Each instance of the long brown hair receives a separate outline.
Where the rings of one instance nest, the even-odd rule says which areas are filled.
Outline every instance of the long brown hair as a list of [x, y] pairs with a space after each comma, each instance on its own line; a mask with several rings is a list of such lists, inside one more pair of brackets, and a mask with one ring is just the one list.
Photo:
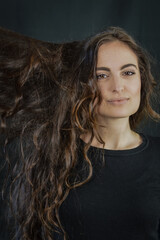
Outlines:
[[[98, 141], [104, 145], [104, 142], [97, 130], [97, 125], [94, 114], [94, 109], [102, 100], [98, 89], [95, 71], [97, 60], [97, 54], [99, 46], [105, 42], [118, 40], [123, 42], [129, 46], [137, 56], [140, 70], [142, 84], [141, 91], [141, 102], [138, 111], [129, 118], [131, 129], [135, 130], [143, 118], [150, 117], [156, 121], [160, 121], [160, 115], [153, 110], [150, 101], [157, 84], [151, 73], [150, 60], [149, 56], [144, 49], [137, 44], [124, 30], [118, 27], [111, 27], [107, 30], [81, 42], [64, 43], [60, 44], [47, 43], [26, 37], [1, 29], [0, 30], [4, 35], [0, 41], [1, 57], [0, 66], [0, 92], [1, 132], [6, 133], [5, 148], [5, 152], [12, 138], [17, 138], [18, 145], [18, 154], [14, 164], [6, 153], [6, 159], [12, 170], [12, 183], [10, 186], [10, 197], [11, 205], [18, 227], [19, 239], [28, 240], [54, 239], [53, 232], [59, 230], [64, 236], [64, 240], [67, 240], [67, 234], [62, 226], [59, 214], [59, 208], [68, 195], [70, 190], [86, 183], [92, 178], [92, 161], [87, 157], [87, 152], [94, 136], [96, 136]], [[76, 168], [78, 161], [79, 141], [80, 135], [91, 131], [91, 136], [90, 141], [86, 144], [82, 150], [84, 158], [84, 163], [88, 165], [88, 169], [84, 176], [80, 182]], [[95, 98], [98, 98], [98, 103], [94, 105]]]

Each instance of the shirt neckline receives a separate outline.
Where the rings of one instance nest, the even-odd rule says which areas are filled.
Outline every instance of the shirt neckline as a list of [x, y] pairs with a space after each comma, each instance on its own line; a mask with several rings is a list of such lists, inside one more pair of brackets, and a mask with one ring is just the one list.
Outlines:
[[[146, 134], [138, 132], [138, 133], [142, 138], [142, 142], [139, 146], [129, 149], [119, 150], [115, 150], [105, 149], [93, 146], [90, 146], [89, 151], [97, 151], [102, 152], [107, 155], [117, 156], [120, 155], [118, 156], [131, 155], [136, 154], [144, 150], [148, 147], [149, 141], [148, 136]], [[80, 138], [81, 143], [84, 145], [87, 144]]]

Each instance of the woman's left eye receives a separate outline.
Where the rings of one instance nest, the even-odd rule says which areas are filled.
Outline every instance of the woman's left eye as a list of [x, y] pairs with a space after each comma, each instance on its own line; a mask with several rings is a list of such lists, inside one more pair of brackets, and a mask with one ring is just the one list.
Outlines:
[[130, 76], [136, 73], [132, 71], [126, 71], [122, 74]]

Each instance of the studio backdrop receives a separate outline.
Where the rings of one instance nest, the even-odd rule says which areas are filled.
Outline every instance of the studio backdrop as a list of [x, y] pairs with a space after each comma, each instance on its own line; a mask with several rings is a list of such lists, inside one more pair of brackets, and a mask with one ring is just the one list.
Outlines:
[[[6, 0], [1, 2], [0, 11], [0, 26], [33, 38], [49, 42], [57, 43], [74, 41], [75, 40], [81, 40], [91, 35], [104, 30], [109, 26], [118, 26], [123, 28], [138, 41], [140, 45], [147, 49], [153, 57], [155, 61], [152, 67], [153, 74], [158, 84], [160, 84], [160, 23], [160, 0], [13, 0], [15, 1]], [[160, 136], [160, 124], [149, 120], [147, 124], [140, 126], [143, 128], [145, 133], [156, 136]], [[0, 240], [8, 240], [5, 231], [5, 224], [3, 220], [4, 213], [3, 209], [3, 205], [0, 201]], [[160, 112], [160, 103], [157, 110], [156, 111]], [[0, 180], [4, 177], [2, 175]]]

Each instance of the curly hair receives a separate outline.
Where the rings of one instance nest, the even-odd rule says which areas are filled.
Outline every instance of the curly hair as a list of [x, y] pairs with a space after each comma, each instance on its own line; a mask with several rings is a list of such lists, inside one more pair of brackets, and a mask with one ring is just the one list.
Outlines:
[[[0, 98], [1, 130], [6, 136], [4, 147], [6, 154], [6, 161], [11, 169], [10, 200], [11, 208], [15, 217], [18, 228], [17, 234], [20, 240], [49, 240], [54, 239], [53, 233], [56, 232], [63, 234], [65, 240], [68, 238], [67, 233], [61, 223], [59, 212], [60, 207], [67, 197], [71, 189], [81, 186], [86, 183], [91, 179], [93, 171], [91, 160], [87, 157], [87, 152], [95, 135], [104, 148], [105, 143], [98, 132], [94, 111], [95, 107], [101, 103], [102, 97], [97, 85], [96, 73], [97, 53], [100, 46], [107, 42], [118, 40], [128, 45], [138, 57], [138, 61], [140, 72], [142, 85], [141, 90], [141, 101], [138, 111], [129, 118], [131, 130], [135, 130], [143, 118], [149, 117], [156, 121], [160, 121], [160, 115], [153, 110], [150, 102], [157, 84], [151, 73], [151, 67], [149, 54], [130, 36], [122, 29], [118, 27], [111, 27], [105, 31], [80, 42], [75, 42], [56, 44], [33, 39], [1, 28], [0, 49]], [[7, 148], [12, 139], [18, 139], [18, 153], [14, 162], [12, 162], [12, 156], [8, 157]], [[79, 148], [79, 141], [80, 135], [89, 132], [92, 134], [88, 143], [84, 145], [84, 149]], [[78, 161], [78, 153], [81, 149], [84, 158], [81, 171], [77, 171]], [[93, 102], [98, 98], [96, 105]]]

